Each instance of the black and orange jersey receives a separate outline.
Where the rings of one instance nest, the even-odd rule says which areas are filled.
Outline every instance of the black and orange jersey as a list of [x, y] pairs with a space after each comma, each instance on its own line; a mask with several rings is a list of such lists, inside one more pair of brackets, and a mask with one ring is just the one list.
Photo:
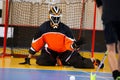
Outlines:
[[74, 40], [75, 40], [73, 35], [72, 32], [68, 26], [62, 23], [59, 23], [59, 24], [58, 28], [52, 28], [50, 25], [50, 21], [47, 21], [41, 25], [38, 30], [38, 31], [34, 37], [31, 44], [31, 48], [30, 48], [33, 52], [37, 52], [44, 46], [54, 51], [59, 52], [60, 52], [60, 53], [65, 51], [68, 50], [73, 50], [72, 46], [71, 45], [73, 44]]

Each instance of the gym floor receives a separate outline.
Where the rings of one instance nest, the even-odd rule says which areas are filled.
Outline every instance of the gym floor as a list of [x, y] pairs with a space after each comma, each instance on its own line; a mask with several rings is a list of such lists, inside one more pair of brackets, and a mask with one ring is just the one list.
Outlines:
[[[7, 57], [0, 57], [0, 80], [70, 80], [70, 76], [75, 76], [75, 80], [90, 80], [90, 75], [92, 71], [93, 75], [95, 71], [96, 71], [97, 67], [94, 69], [81, 69], [65, 66], [39, 66], [36, 64], [35, 63], [36, 60], [33, 57], [31, 60], [31, 65], [19, 65], [19, 63], [24, 61], [24, 58], [19, 58], [11, 57], [5, 56]], [[112, 77], [110, 69], [108, 63], [108, 59], [106, 58], [104, 62], [105, 63], [105, 67], [104, 68], [99, 70], [99, 71], [96, 75], [96, 80], [113, 80]], [[95, 53], [95, 56], [93, 57], [100, 59], [100, 61], [103, 57], [104, 56], [103, 53]], [[87, 54], [91, 54], [86, 52], [81, 54], [81, 55], [88, 57], [90, 56]]]

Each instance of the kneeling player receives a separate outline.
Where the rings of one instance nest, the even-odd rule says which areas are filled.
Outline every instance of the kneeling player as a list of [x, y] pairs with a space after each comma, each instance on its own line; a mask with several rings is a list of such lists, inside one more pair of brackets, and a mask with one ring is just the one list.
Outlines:
[[30, 64], [30, 58], [37, 52], [41, 50], [41, 55], [37, 58], [36, 62], [38, 65], [49, 66], [55, 66], [59, 57], [59, 59], [63, 65], [72, 66], [78, 68], [94, 68], [94, 62], [97, 65], [99, 65], [100, 61], [98, 60], [87, 58], [82, 57], [75, 49], [75, 48], [79, 48], [84, 42], [85, 41], [81, 38], [76, 42], [72, 33], [72, 32], [68, 26], [61, 22], [61, 16], [62, 12], [61, 9], [56, 6], [54, 6], [50, 8], [49, 14], [49, 18], [50, 20], [45, 22], [39, 27], [38, 31], [33, 39], [31, 44], [31, 48], [29, 49], [29, 53], [30, 53], [26, 59], [25, 57], [25, 62], [19, 64]]

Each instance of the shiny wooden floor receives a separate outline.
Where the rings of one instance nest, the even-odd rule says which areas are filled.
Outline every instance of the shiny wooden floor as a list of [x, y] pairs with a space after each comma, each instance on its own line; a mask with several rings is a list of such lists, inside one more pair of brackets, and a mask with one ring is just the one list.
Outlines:
[[[95, 69], [80, 69], [71, 67], [63, 66], [39, 66], [36, 64], [35, 63], [36, 60], [33, 57], [31, 60], [31, 65], [19, 65], [19, 63], [24, 61], [24, 59], [22, 58], [6, 57], [2, 58], [1, 56], [0, 61], [0, 80], [69, 80], [69, 76], [72, 75], [73, 75], [77, 78], [74, 80], [90, 80], [89, 77], [89, 76], [91, 72], [95, 72], [97, 70]], [[113, 80], [111, 76], [111, 72], [108, 64], [108, 60], [106, 57], [104, 64], [105, 62], [105, 66], [104, 68], [99, 70], [99, 74], [97, 75], [99, 75], [97, 80]], [[104, 55], [102, 54], [104, 53], [95, 53], [95, 58], [102, 59]], [[88, 53], [83, 53], [80, 55], [87, 57], [91, 56], [89, 55], [90, 53], [86, 52]], [[103, 76], [100, 76], [101, 75]], [[12, 76], [14, 77], [11, 77]]]

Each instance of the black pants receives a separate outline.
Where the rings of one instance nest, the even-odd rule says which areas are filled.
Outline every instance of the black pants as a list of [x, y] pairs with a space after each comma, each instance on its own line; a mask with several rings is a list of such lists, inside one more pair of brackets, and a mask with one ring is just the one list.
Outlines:
[[120, 21], [111, 21], [111, 22], [104, 24], [104, 28], [105, 26], [104, 31], [105, 36], [106, 44], [116, 43], [118, 39], [120, 42]]
[[52, 50], [49, 49], [45, 50], [47, 49], [42, 49], [40, 57], [39, 55], [36, 62], [38, 65], [49, 66], [55, 66], [57, 61], [56, 59], [58, 56], [64, 66], [72, 66], [76, 68], [94, 68], [93, 62], [92, 62], [90, 58], [86, 58], [81, 56], [77, 51], [72, 52], [70, 51], [66, 51], [62, 53], [58, 53]]

